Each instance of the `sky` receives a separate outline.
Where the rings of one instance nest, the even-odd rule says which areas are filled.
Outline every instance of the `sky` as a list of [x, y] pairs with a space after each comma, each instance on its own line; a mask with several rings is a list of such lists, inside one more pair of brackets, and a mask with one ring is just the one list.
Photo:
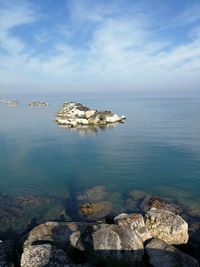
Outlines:
[[39, 93], [90, 92], [94, 93], [103, 92], [107, 93], [130, 92], [137, 94], [180, 95], [200, 95], [200, 0], [194, 0], [69, 0], [0, 0], [0, 93]]

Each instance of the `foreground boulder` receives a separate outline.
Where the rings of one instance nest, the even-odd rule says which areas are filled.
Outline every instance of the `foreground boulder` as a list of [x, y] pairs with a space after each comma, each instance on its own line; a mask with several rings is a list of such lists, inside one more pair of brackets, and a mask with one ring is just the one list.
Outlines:
[[145, 249], [147, 252], [149, 259], [150, 264], [154, 267], [199, 267], [198, 261], [192, 257], [189, 256], [185, 254], [176, 248], [159, 239], [153, 239], [150, 243], [146, 245]]
[[184, 220], [178, 215], [168, 210], [167, 210], [152, 208], [146, 214], [146, 222], [145, 220], [146, 226], [150, 232], [151, 235], [160, 239], [163, 240], [169, 244], [186, 244], [188, 241], [189, 236], [188, 235], [188, 225], [186, 221]]
[[84, 240], [85, 244], [84, 244], [86, 251], [88, 255], [89, 262], [91, 262], [95, 264], [99, 264], [99, 266], [141, 266], [143, 254], [144, 254], [143, 243], [139, 237], [134, 230], [129, 229], [125, 229], [116, 225], [101, 224], [97, 225], [93, 225], [86, 235]]
[[62, 108], [57, 114], [56, 118], [56, 122], [60, 125], [67, 125], [72, 127], [76, 127], [79, 125], [104, 125], [112, 123], [120, 122], [124, 122], [125, 120], [125, 116], [119, 116], [115, 114], [110, 111], [99, 111], [95, 109], [91, 109], [79, 103], [71, 102], [67, 102], [65, 103], [64, 103]]
[[50, 244], [42, 244], [40, 245], [36, 245], [30, 246], [24, 249], [21, 259], [21, 267], [56, 267], [54, 266], [63, 267], [68, 267], [68, 260], [66, 255], [64, 251], [60, 249], [58, 249], [54, 246]]
[[63, 249], [69, 248], [69, 250], [72, 246], [71, 242], [75, 242], [73, 240], [74, 237], [73, 234], [78, 232], [79, 233], [84, 232], [87, 227], [88, 227], [88, 223], [84, 223], [64, 222], [47, 222], [45, 223], [37, 226], [29, 233], [24, 242], [23, 245], [24, 248], [27, 247], [40, 243], [51, 243]]
[[129, 214], [123, 213], [114, 218], [115, 224], [126, 229], [127, 228], [129, 228], [135, 231], [142, 240], [143, 242], [151, 238], [152, 237], [149, 231], [145, 225], [144, 219], [142, 215], [137, 213]]

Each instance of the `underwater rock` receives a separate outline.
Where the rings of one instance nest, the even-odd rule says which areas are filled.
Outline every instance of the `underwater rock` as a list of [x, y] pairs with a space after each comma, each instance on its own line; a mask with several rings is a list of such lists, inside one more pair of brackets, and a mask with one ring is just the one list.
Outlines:
[[119, 117], [119, 116], [115, 114], [110, 111], [98, 111], [94, 109], [91, 109], [79, 103], [71, 102], [66, 102], [65, 104], [64, 102], [62, 109], [58, 112], [56, 116], [56, 120], [57, 124], [62, 125], [68, 125], [72, 127], [76, 127], [79, 125], [105, 125], [110, 123], [123, 122], [125, 121], [126, 117], [124, 116]]
[[21, 267], [54, 267], [56, 266], [61, 267], [69, 267], [68, 262], [69, 262], [66, 254], [63, 250], [59, 249], [54, 246], [50, 244], [43, 244], [39, 245], [34, 245], [24, 248], [21, 259]]
[[81, 205], [80, 210], [82, 214], [86, 217], [91, 220], [96, 219], [102, 218], [106, 216], [111, 213], [112, 209], [112, 204], [110, 202], [106, 201], [101, 201], [103, 202], [93, 203], [88, 203]]
[[183, 220], [180, 216], [170, 211], [161, 209], [152, 208], [146, 213], [145, 218], [145, 223], [152, 236], [160, 239], [163, 240], [169, 244], [186, 244], [188, 241], [189, 236], [188, 235], [188, 226], [187, 222]]
[[49, 198], [50, 197], [41, 196], [29, 195], [25, 196], [21, 195], [23, 196], [18, 196], [15, 200], [15, 204], [21, 207], [26, 208], [35, 208], [47, 205], [52, 204], [53, 199]]
[[116, 224], [121, 227], [126, 228], [128, 227], [129, 228], [135, 231], [142, 240], [143, 242], [151, 238], [153, 238], [152, 237], [149, 231], [145, 225], [144, 219], [142, 215], [140, 214], [132, 213], [134, 214], [127, 214], [123, 213], [114, 218], [115, 224]]
[[187, 255], [176, 248], [159, 239], [153, 239], [146, 245], [145, 250], [146, 250], [149, 257], [150, 264], [154, 267], [182, 267], [199, 267], [198, 261], [192, 257]]
[[145, 205], [149, 200], [152, 196], [152, 195], [144, 191], [140, 190], [134, 190], [130, 192], [129, 191], [128, 197], [126, 203], [127, 201], [127, 206], [130, 211], [136, 210], [141, 212], [142, 211], [144, 210]]
[[90, 189], [83, 193], [78, 195], [77, 198], [78, 201], [97, 202], [96, 201], [104, 200], [108, 194], [108, 189], [107, 191], [106, 187], [102, 186], [95, 186], [91, 188]]
[[90, 228], [90, 232], [88, 231], [85, 237], [85, 244], [89, 261], [95, 264], [100, 264], [97, 266], [141, 266], [142, 259], [144, 252], [143, 247], [143, 243], [142, 241], [135, 232], [135, 231], [127, 228], [125, 229], [116, 225], [101, 224], [99, 225], [94, 225]]
[[142, 199], [149, 195], [147, 192], [140, 190], [134, 190], [130, 192], [129, 193], [128, 195], [130, 199], [131, 197], [132, 199], [137, 201]]
[[14, 229], [16, 231], [17, 228], [18, 230], [20, 226], [19, 223], [15, 223], [18, 222], [19, 222], [22, 224], [27, 224], [28, 222], [23, 209], [22, 209], [16, 205], [14, 200], [7, 196], [0, 196], [0, 209], [1, 213], [0, 220], [0, 228], [2, 232], [6, 232], [12, 230], [10, 229]]
[[42, 106], [46, 106], [50, 105], [46, 102], [32, 101], [34, 102], [29, 103], [29, 106], [34, 107]]

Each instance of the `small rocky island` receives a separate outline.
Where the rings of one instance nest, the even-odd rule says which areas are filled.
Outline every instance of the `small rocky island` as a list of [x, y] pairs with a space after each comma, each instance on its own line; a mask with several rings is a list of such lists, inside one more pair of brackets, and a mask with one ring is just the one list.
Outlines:
[[14, 100], [12, 101], [1, 101], [1, 103], [10, 107], [14, 107], [19, 105], [19, 101]]
[[79, 103], [73, 102], [65, 102], [63, 105], [62, 109], [57, 113], [56, 118], [56, 122], [60, 125], [67, 125], [71, 127], [75, 127], [79, 125], [105, 125], [113, 123], [121, 122], [122, 123], [125, 121], [126, 117], [124, 116], [119, 116], [115, 114], [110, 111], [99, 111], [95, 109], [91, 109]]
[[29, 106], [34, 107], [45, 106], [43, 107], [50, 105], [46, 102], [32, 101], [34, 102], [29, 103]]

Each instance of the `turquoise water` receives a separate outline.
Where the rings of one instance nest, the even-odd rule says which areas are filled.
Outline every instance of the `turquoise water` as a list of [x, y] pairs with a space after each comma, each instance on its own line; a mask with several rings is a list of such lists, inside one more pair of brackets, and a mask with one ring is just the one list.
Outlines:
[[[109, 98], [85, 98], [77, 97], [71, 98], [59, 96], [39, 99], [50, 103], [49, 107], [38, 107], [32, 108], [27, 105], [29, 99], [22, 99], [20, 106], [12, 107], [0, 106], [0, 194], [13, 198], [20, 196], [38, 195], [54, 197], [63, 203], [79, 191], [83, 191], [95, 185], [104, 185], [112, 192], [116, 192], [117, 197], [112, 200], [121, 203], [121, 209], [126, 205], [122, 201], [131, 190], [143, 190], [150, 193], [177, 199], [182, 203], [200, 207], [200, 98], [157, 98], [151, 99], [127, 97], [113, 99]], [[110, 109], [118, 114], [127, 116], [126, 124], [119, 124], [114, 127], [108, 127], [104, 129], [93, 129], [89, 131], [77, 131], [58, 127], [54, 121], [55, 114], [61, 104], [67, 100], [78, 101], [91, 107], [102, 109]]]

